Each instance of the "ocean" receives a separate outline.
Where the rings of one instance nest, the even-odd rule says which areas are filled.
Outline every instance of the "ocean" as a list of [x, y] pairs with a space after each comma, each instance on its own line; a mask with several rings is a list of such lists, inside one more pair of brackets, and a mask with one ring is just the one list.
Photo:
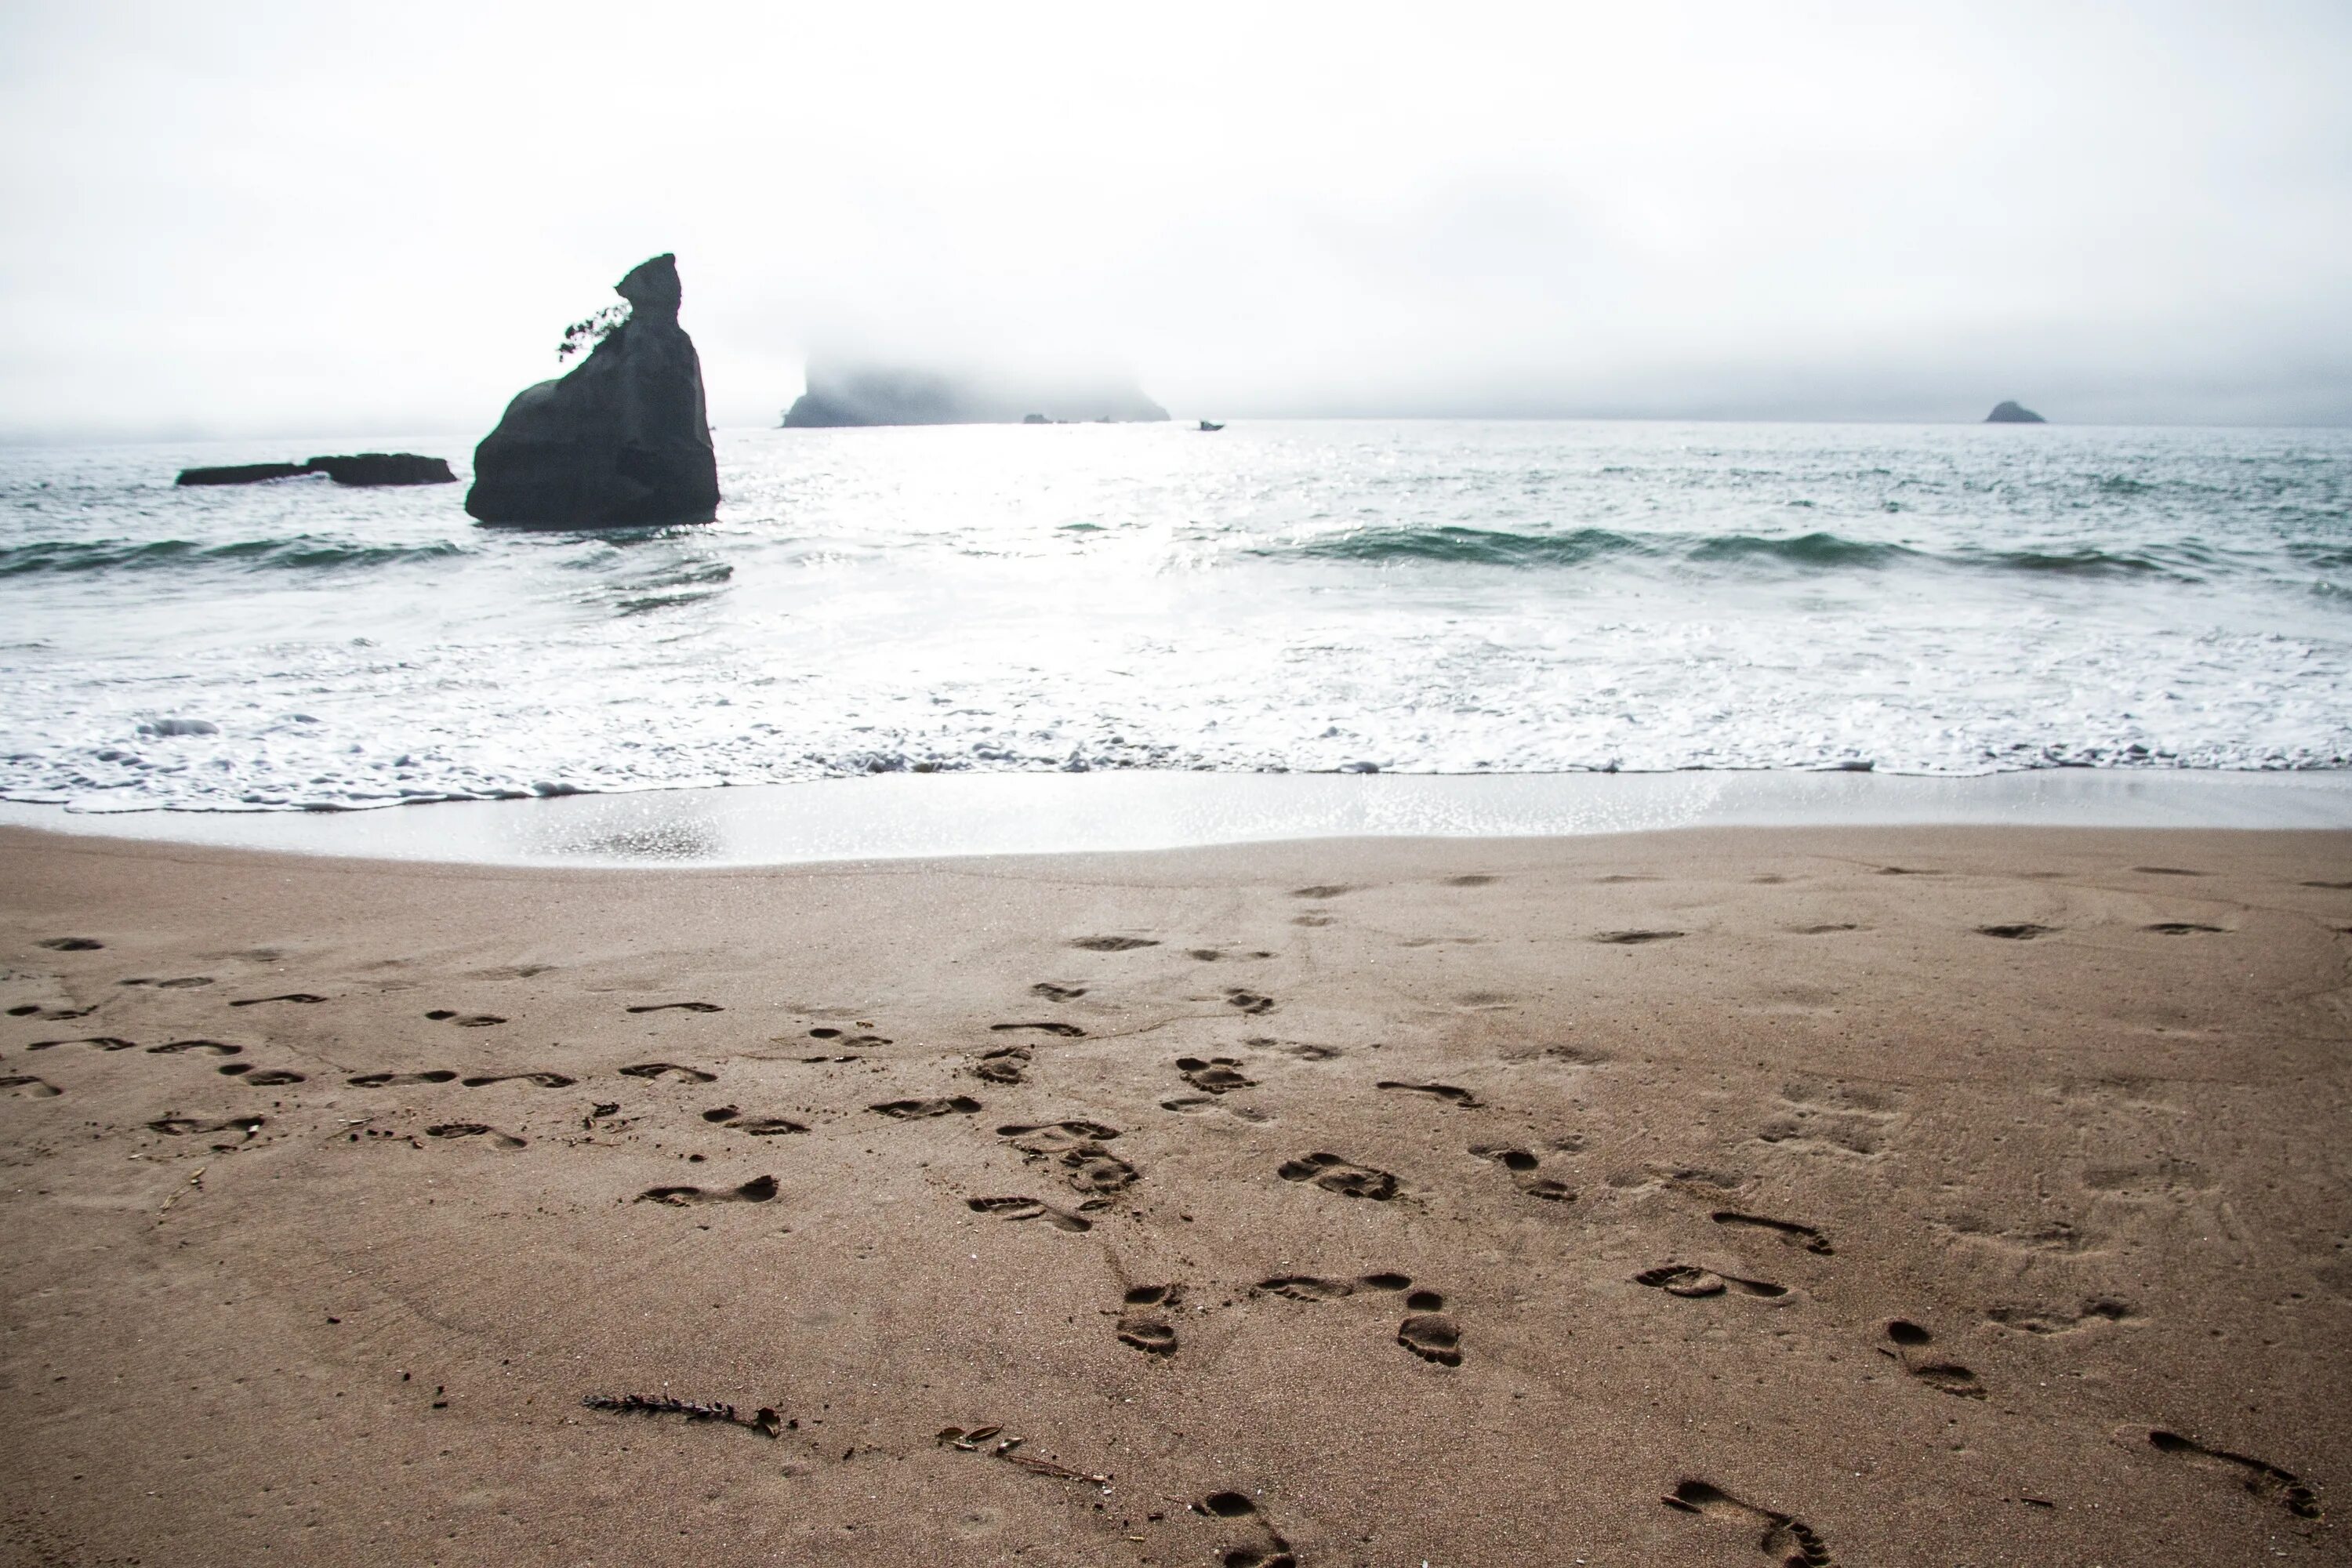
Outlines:
[[363, 491], [312, 477], [241, 488], [175, 489], [178, 468], [364, 449], [424, 450], [467, 472], [467, 444], [418, 437], [0, 449], [0, 797], [93, 811], [363, 808], [408, 802], [751, 784], [898, 772], [1157, 770], [1447, 773], [1843, 768], [1944, 775], [2052, 768], [2276, 770], [2352, 766], [2352, 431], [1596, 422], [1235, 422], [1216, 434], [1172, 425], [719, 432], [723, 507], [715, 526], [601, 534], [488, 530], [465, 517], [462, 486]]

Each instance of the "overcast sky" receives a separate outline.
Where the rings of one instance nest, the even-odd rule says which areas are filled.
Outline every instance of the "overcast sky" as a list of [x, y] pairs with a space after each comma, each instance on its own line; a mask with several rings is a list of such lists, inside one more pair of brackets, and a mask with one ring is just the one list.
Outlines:
[[555, 373], [558, 336], [646, 255], [676, 250], [717, 423], [772, 424], [812, 352], [1102, 363], [1127, 369], [1180, 415], [1449, 414], [1972, 419], [2006, 396], [2067, 421], [2352, 424], [2352, 5], [429, 5], [12, 4], [0, 16], [0, 432], [5, 437], [486, 431], [515, 390]]

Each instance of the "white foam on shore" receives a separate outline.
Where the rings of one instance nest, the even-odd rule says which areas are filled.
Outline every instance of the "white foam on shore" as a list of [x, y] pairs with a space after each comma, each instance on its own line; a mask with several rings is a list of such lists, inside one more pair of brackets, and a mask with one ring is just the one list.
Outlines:
[[73, 814], [56, 807], [0, 802], [0, 824], [71, 833], [295, 853], [515, 866], [719, 867], [968, 856], [1128, 851], [1329, 837], [1518, 837], [1622, 833], [1701, 826], [1978, 825], [2114, 827], [2352, 829], [2352, 773], [2125, 772], [2069, 769], [1961, 778], [1786, 772], [1439, 776], [1163, 773], [894, 775], [775, 785], [482, 802], [347, 813], [167, 812]]

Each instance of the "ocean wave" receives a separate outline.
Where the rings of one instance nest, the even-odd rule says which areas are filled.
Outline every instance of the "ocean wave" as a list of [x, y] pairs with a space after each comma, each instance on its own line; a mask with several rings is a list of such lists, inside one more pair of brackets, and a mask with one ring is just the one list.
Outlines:
[[1251, 553], [1365, 563], [1419, 562], [1514, 567], [1573, 567], [1613, 558], [1648, 559], [1701, 564], [1755, 563], [1806, 569], [1877, 570], [1906, 564], [1938, 565], [2001, 572], [2130, 577], [2154, 575], [2195, 580], [2211, 554], [2193, 542], [2150, 550], [2078, 548], [2066, 550], [1962, 548], [1939, 552], [1893, 542], [1864, 540], [1823, 531], [1791, 536], [1746, 534], [1639, 536], [1590, 527], [1561, 533], [1522, 533], [1448, 525], [1426, 528], [1366, 528]]
[[84, 574], [225, 564], [249, 570], [323, 570], [387, 566], [465, 554], [464, 547], [444, 540], [418, 545], [361, 544], [307, 535], [212, 543], [184, 540], [137, 542], [118, 539], [79, 542], [43, 541], [0, 548], [0, 577], [56, 574]]

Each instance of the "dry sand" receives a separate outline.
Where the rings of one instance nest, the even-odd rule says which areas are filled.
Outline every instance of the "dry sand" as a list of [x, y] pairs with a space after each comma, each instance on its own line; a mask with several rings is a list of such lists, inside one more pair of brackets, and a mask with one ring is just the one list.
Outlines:
[[[2347, 1113], [2352, 835], [1797, 828], [1532, 841], [1347, 841], [1147, 855], [709, 872], [528, 871], [310, 859], [0, 833], [6, 1415], [0, 1557], [10, 1563], [1364, 1564], [2158, 1564], [2347, 1561], [2338, 1514], [2352, 1500], [2352, 1120]], [[736, 1422], [583, 1405], [632, 1394], [734, 1405]]]

